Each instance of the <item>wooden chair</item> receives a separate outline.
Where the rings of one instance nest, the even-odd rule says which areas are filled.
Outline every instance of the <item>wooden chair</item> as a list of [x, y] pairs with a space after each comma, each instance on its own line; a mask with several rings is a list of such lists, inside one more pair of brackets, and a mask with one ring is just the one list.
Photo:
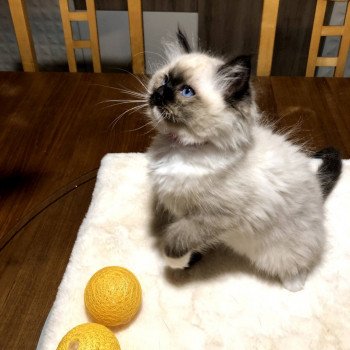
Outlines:
[[[311, 39], [307, 64], [306, 75], [309, 77], [314, 76], [316, 67], [325, 66], [329, 67], [331, 66], [335, 67], [335, 77], [342, 77], [344, 74], [345, 66], [349, 49], [350, 41], [350, 11], [349, 0], [317, 0], [316, 8]], [[257, 75], [262, 76], [269, 76], [271, 73], [274, 45], [279, 4], [279, 0], [264, 0], [261, 27], [257, 71]], [[344, 23], [342, 26], [324, 26], [324, 20], [328, 1], [348, 2]], [[341, 42], [339, 52], [337, 57], [318, 57], [321, 36], [341, 36]]]
[[38, 71], [38, 66], [34, 46], [30, 29], [26, 10], [24, 0], [9, 0], [9, 6], [13, 22], [18, 45], [24, 71], [29, 72], [33, 72]]
[[[69, 72], [77, 72], [77, 67], [74, 49], [79, 48], [87, 48], [91, 49], [94, 72], [101, 72], [101, 68], [99, 44], [95, 5], [94, 0], [86, 0], [87, 11], [69, 11], [68, 0], [59, 0], [61, 14], [69, 68]], [[31, 72], [38, 71], [38, 66], [34, 46], [27, 15], [24, 0], [8, 0], [21, 58], [24, 71]], [[132, 59], [132, 69], [135, 74], [144, 74], [144, 50], [141, 0], [128, 0], [128, 9], [131, 51]], [[87, 21], [89, 26], [90, 40], [73, 40], [73, 36], [70, 21]]]

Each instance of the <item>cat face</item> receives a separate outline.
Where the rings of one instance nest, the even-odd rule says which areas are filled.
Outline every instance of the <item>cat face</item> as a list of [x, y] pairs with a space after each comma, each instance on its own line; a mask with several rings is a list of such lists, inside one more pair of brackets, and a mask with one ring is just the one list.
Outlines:
[[203, 53], [189, 53], [189, 46], [182, 33], [178, 52], [169, 63], [157, 71], [150, 80], [148, 88], [149, 92], [148, 100], [149, 106], [148, 113], [153, 123], [160, 133], [171, 135], [184, 145], [199, 144], [210, 142], [218, 142], [229, 133], [233, 132], [234, 125], [242, 123], [245, 118], [239, 108], [250, 102], [250, 89], [249, 84], [250, 68], [249, 61], [242, 57], [226, 63], [222, 60]]

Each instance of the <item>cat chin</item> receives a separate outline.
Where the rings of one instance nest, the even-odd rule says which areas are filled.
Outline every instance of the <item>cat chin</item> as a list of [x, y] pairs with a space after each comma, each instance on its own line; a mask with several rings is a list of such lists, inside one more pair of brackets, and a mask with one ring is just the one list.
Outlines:
[[190, 133], [186, 129], [186, 128], [173, 125], [169, 122], [167, 122], [163, 119], [159, 110], [154, 106], [150, 112], [153, 120], [154, 120], [154, 124], [159, 133], [167, 137], [171, 143], [175, 143], [184, 146], [198, 146], [203, 145], [207, 143], [205, 140], [201, 139]]
[[184, 130], [178, 130], [180, 129], [175, 130], [172, 128], [158, 128], [159, 133], [163, 135], [167, 141], [171, 143], [172, 144], [182, 146], [190, 146], [188, 147], [194, 146], [194, 147], [208, 144], [208, 142], [203, 140], [201, 140], [189, 134]]
[[198, 146], [206, 144], [208, 142], [199, 139], [192, 136], [187, 133], [180, 130], [176, 135], [179, 142], [180, 143], [185, 146]]

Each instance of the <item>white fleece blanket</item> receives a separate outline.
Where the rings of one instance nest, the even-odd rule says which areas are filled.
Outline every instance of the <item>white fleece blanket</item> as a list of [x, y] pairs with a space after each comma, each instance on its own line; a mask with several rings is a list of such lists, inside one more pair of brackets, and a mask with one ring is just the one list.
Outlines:
[[83, 293], [88, 280], [94, 272], [105, 266], [116, 265], [128, 268], [137, 275], [143, 290], [143, 302], [141, 311], [136, 319], [127, 327], [114, 329], [123, 350], [161, 350], [272, 349], [308, 349], [350, 349], [350, 162], [344, 162], [344, 169], [340, 181], [326, 203], [327, 211], [328, 247], [322, 263], [307, 280], [304, 290], [294, 293], [284, 290], [278, 282], [268, 280], [254, 271], [245, 260], [221, 248], [210, 253], [191, 269], [184, 271], [170, 271], [165, 268], [161, 255], [155, 246], [155, 239], [151, 234], [151, 192], [146, 170], [147, 160], [145, 154], [108, 154], [102, 161], [90, 207], [81, 227], [55, 301], [42, 332], [37, 350], [54, 350], [65, 333], [76, 325], [90, 321], [84, 308]]

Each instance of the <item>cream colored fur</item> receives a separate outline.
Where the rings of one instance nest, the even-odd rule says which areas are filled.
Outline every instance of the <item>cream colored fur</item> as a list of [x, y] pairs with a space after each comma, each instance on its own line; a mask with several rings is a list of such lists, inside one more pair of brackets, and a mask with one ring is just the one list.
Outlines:
[[150, 229], [152, 203], [150, 183], [147, 173], [148, 162], [144, 154], [110, 154], [103, 159], [90, 207], [80, 228], [73, 251], [50, 314], [43, 331], [37, 350], [54, 350], [64, 334], [76, 325], [89, 321], [84, 308], [83, 293], [87, 281], [96, 270], [109, 265], [119, 265], [131, 269], [140, 281], [143, 291], [143, 305], [138, 317], [127, 327], [114, 330], [123, 350], [215, 350], [219, 349], [234, 350], [258, 349], [285, 350], [341, 350], [350, 349], [350, 222], [349, 216], [350, 200], [350, 163], [346, 160], [340, 181], [326, 202], [326, 224], [328, 240], [323, 261], [309, 277], [304, 289], [297, 293], [289, 293], [276, 281], [267, 279], [260, 275], [243, 259], [222, 248], [207, 254], [204, 259], [190, 270], [182, 271], [170, 271], [165, 267], [163, 258], [155, 246], [155, 241]]

